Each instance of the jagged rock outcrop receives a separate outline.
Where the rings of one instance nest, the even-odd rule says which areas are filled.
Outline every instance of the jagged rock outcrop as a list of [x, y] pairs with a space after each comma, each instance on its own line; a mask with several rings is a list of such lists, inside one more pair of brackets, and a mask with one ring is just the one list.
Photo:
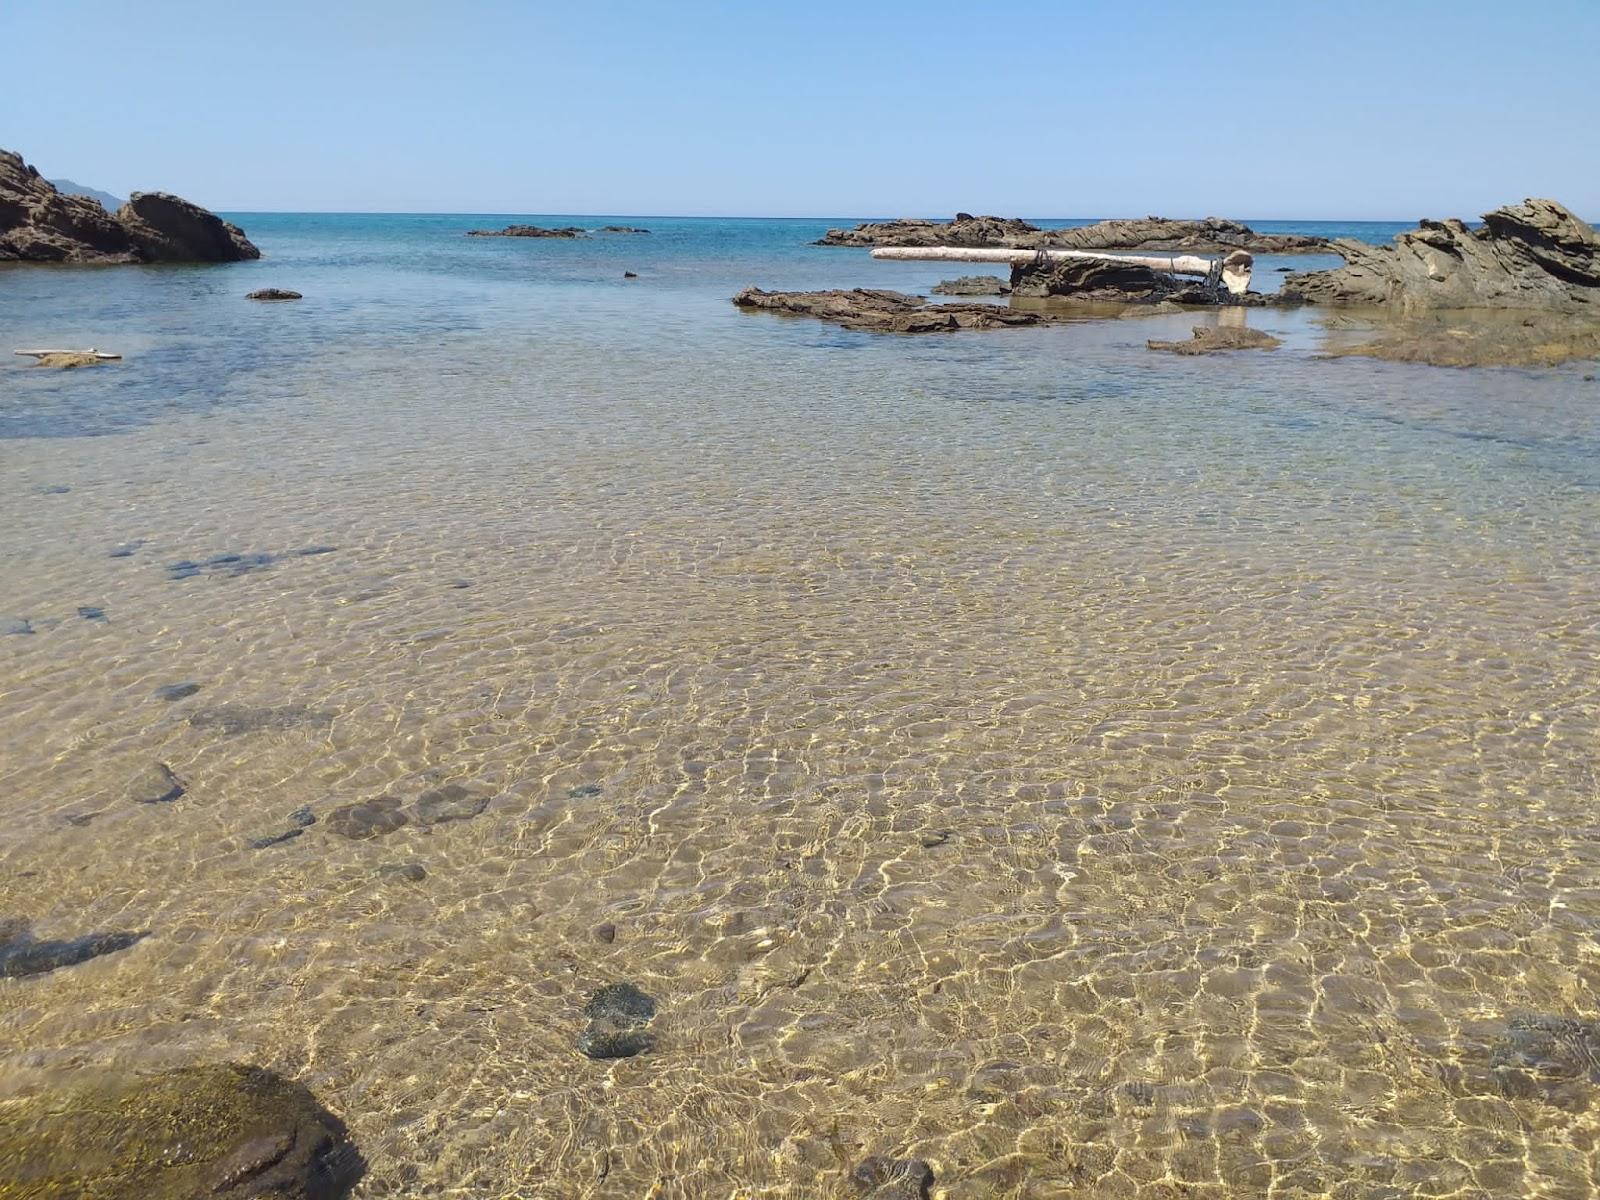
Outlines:
[[1291, 274], [1282, 282], [1284, 295], [1319, 304], [1378, 305], [1408, 311], [1463, 309], [1510, 309], [1600, 316], [1600, 235], [1560, 204], [1548, 199], [1530, 199], [1486, 213], [1482, 229], [1469, 229], [1460, 219], [1422, 221], [1416, 230], [1397, 235], [1393, 245], [1381, 246], [1341, 238], [1331, 246], [1347, 263], [1332, 270]]
[[113, 215], [88, 196], [62, 194], [16, 153], [0, 150], [0, 261], [22, 261], [107, 264], [165, 262], [225, 262], [260, 258], [260, 253], [241, 230], [199, 206], [165, 193], [135, 193]]
[[1059, 299], [1087, 303], [1147, 306], [1159, 304], [1246, 307], [1295, 303], [1276, 294], [1253, 292], [1236, 295], [1223, 288], [1212, 288], [1199, 278], [1178, 276], [1130, 261], [1082, 260], [1018, 264], [1011, 268], [1010, 294], [1022, 297]]
[[1049, 314], [1019, 310], [991, 304], [930, 304], [922, 298], [888, 290], [861, 289], [808, 292], [768, 292], [753, 287], [742, 290], [732, 302], [743, 309], [757, 309], [816, 318], [853, 329], [900, 333], [948, 332], [960, 329], [986, 329], [1044, 324], [1060, 319]]
[[302, 294], [293, 290], [271, 287], [256, 290], [246, 294], [247, 299], [263, 301], [297, 300], [303, 298]]
[[1011, 292], [1011, 284], [997, 276], [981, 275], [977, 276], [964, 276], [951, 280], [942, 281], [931, 289], [933, 294], [956, 296], [979, 295], [1003, 295]]
[[479, 237], [554, 238], [574, 239], [587, 237], [587, 230], [578, 227], [547, 228], [528, 225], [510, 225], [501, 230], [469, 230], [466, 236]]
[[20, 1197], [91, 1197], [95, 1200], [269, 1200], [341, 1200], [360, 1177], [365, 1165], [342, 1125], [301, 1085], [254, 1066], [218, 1065], [106, 1079], [63, 1094], [48, 1094], [0, 1106], [0, 1195]]
[[832, 229], [815, 244], [846, 247], [919, 246], [1012, 247], [1093, 250], [1134, 250], [1216, 252], [1233, 248], [1260, 253], [1302, 253], [1327, 251], [1327, 240], [1305, 235], [1264, 234], [1238, 222], [1212, 217], [1196, 220], [1178, 220], [1156, 217], [1105, 220], [1083, 227], [1045, 230], [1021, 220], [958, 213], [951, 222], [910, 219], [861, 224], [852, 229]]

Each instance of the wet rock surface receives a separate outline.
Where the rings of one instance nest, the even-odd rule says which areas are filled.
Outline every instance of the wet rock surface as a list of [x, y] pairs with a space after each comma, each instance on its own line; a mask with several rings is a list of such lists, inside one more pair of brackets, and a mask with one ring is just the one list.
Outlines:
[[86, 196], [61, 193], [15, 152], [0, 150], [0, 261], [115, 264], [183, 261], [222, 262], [259, 258], [259, 253], [242, 231], [196, 205], [164, 193], [135, 193], [112, 214], [97, 201]]
[[942, 281], [931, 289], [934, 294], [953, 296], [982, 295], [1002, 295], [1010, 293], [1012, 288], [1009, 282], [997, 276], [979, 275], [977, 276], [963, 276], [955, 279]]
[[1569, 314], [1600, 312], [1600, 235], [1558, 202], [1545, 199], [1532, 199], [1485, 214], [1481, 229], [1469, 229], [1460, 219], [1422, 221], [1416, 230], [1397, 235], [1392, 245], [1377, 245], [1341, 238], [1331, 248], [1345, 257], [1345, 266], [1331, 270], [1289, 274], [1282, 283], [1284, 293], [1310, 303], [1385, 306], [1413, 310], [1448, 309], [1526, 309]]
[[147, 804], [172, 802], [186, 794], [186, 786], [167, 763], [155, 762], [139, 770], [129, 781], [126, 790], [129, 799], [137, 803]]
[[253, 300], [264, 301], [297, 300], [303, 298], [302, 294], [296, 291], [272, 287], [260, 289], [247, 293], [246, 298]]
[[922, 1159], [897, 1159], [877, 1154], [862, 1161], [851, 1171], [851, 1179], [860, 1195], [869, 1200], [928, 1200], [935, 1177], [932, 1167]]
[[959, 213], [949, 222], [914, 219], [862, 224], [850, 229], [830, 229], [818, 245], [863, 247], [894, 246], [1016, 247], [1091, 250], [1154, 250], [1204, 252], [1240, 249], [1261, 253], [1297, 253], [1326, 251], [1326, 239], [1302, 235], [1262, 234], [1238, 222], [1212, 217], [1195, 220], [1179, 220], [1157, 217], [1109, 220], [1074, 228], [1045, 230], [1022, 220]]
[[907, 333], [951, 332], [962, 329], [987, 329], [1048, 324], [1057, 319], [1053, 315], [982, 304], [931, 304], [919, 297], [892, 291], [869, 289], [837, 290], [810, 292], [767, 292], [754, 287], [742, 290], [732, 302], [740, 308], [812, 317], [848, 328], [880, 332]]
[[333, 713], [301, 705], [255, 706], [225, 704], [198, 709], [188, 717], [189, 723], [196, 728], [216, 731], [226, 738], [253, 733], [325, 729], [333, 720]]
[[325, 823], [329, 832], [354, 840], [365, 840], [386, 835], [409, 824], [410, 818], [401, 809], [401, 802], [394, 797], [382, 796], [373, 799], [335, 807], [327, 815]]
[[115, 360], [103, 359], [93, 352], [64, 350], [37, 355], [34, 359], [34, 365], [42, 368], [68, 370], [106, 365]]
[[1281, 340], [1259, 330], [1240, 326], [1195, 326], [1191, 339], [1184, 341], [1164, 341], [1152, 339], [1146, 342], [1149, 349], [1190, 356], [1237, 350], [1272, 350], [1282, 345]]
[[129, 948], [149, 935], [148, 931], [121, 931], [96, 933], [66, 940], [35, 940], [24, 923], [13, 921], [0, 921], [0, 978], [23, 978], [47, 973]]
[[553, 238], [566, 239], [585, 238], [588, 232], [580, 227], [546, 228], [528, 225], [511, 225], [499, 230], [469, 230], [467, 236], [480, 237]]
[[577, 1039], [576, 1048], [587, 1057], [599, 1060], [632, 1057], [652, 1049], [654, 1041], [647, 1028], [657, 1013], [657, 1001], [630, 983], [617, 983], [601, 987], [591, 994], [582, 1011], [590, 1023]]
[[341, 1123], [301, 1085], [259, 1068], [228, 1064], [180, 1069], [153, 1075], [112, 1076], [66, 1094], [48, 1094], [0, 1108], [0, 1184], [18, 1197], [81, 1197], [96, 1200], [245, 1200], [342, 1200], [361, 1176], [365, 1165]]

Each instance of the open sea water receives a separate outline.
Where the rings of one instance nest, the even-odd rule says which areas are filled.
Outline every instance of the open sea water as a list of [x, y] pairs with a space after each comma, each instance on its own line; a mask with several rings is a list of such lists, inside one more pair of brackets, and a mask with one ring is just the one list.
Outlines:
[[[85, 1071], [244, 1060], [299, 1078], [347, 1122], [370, 1167], [357, 1196], [808, 1197], [849, 1194], [848, 1170], [869, 1153], [927, 1159], [945, 1197], [1589, 1197], [1600, 1179], [1600, 388], [1583, 368], [1461, 371], [1317, 355], [1330, 333], [1313, 312], [1249, 311], [1286, 344], [1277, 352], [1188, 359], [1148, 353], [1147, 337], [1186, 337], [1196, 313], [923, 338], [878, 336], [733, 308], [738, 288], [931, 287], [951, 264], [873, 262], [865, 252], [808, 245], [837, 221], [236, 214], [265, 259], [218, 267], [20, 268], [0, 271], [0, 343], [115, 349], [122, 363], [66, 373], [0, 363], [0, 916], [46, 939], [148, 929], [130, 948], [0, 986], [0, 1099], [70, 1082]], [[625, 980], [658, 999], [648, 1053], [596, 1062], [576, 1050], [592, 990]], [[465, 238], [511, 222], [649, 227], [577, 241]], [[1406, 225], [1257, 222], [1257, 228], [1384, 239]], [[1333, 260], [1257, 258], [1257, 282]], [[144, 804], [158, 762], [185, 790]], [[304, 291], [297, 303], [246, 302], [263, 285]]]

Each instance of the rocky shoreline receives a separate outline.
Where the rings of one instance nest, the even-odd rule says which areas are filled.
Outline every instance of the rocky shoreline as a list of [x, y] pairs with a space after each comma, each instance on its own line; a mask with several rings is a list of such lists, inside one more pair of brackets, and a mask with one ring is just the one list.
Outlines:
[[228, 262], [259, 259], [261, 254], [240, 229], [195, 204], [164, 192], [135, 193], [113, 213], [88, 196], [61, 193], [16, 153], [0, 149], [0, 261], [75, 264], [127, 264], [181, 262]]
[[1241, 223], [1213, 217], [1196, 220], [1179, 220], [1157, 217], [1106, 220], [1082, 227], [1046, 230], [1020, 219], [958, 213], [950, 222], [910, 218], [860, 224], [851, 229], [830, 229], [815, 245], [867, 248], [886, 246], [944, 246], [1040, 249], [1219, 252], [1235, 249], [1282, 254], [1327, 252], [1330, 242], [1315, 236], [1260, 233]]

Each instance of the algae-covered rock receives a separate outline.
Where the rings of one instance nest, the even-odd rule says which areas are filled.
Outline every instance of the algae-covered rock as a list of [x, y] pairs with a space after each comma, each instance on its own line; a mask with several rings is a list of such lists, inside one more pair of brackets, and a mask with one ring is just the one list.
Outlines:
[[1196, 326], [1190, 339], [1185, 341], [1164, 341], [1152, 339], [1147, 342], [1148, 349], [1184, 355], [1200, 355], [1228, 351], [1252, 349], [1271, 350], [1281, 345], [1280, 340], [1259, 330], [1246, 327]]
[[50, 1094], [0, 1105], [0, 1200], [37, 1200], [69, 1196], [77, 1200], [245, 1200], [337, 1200], [347, 1195], [365, 1167], [340, 1121], [325, 1110], [305, 1087], [260, 1068], [228, 1064], [180, 1069], [155, 1075], [114, 1078], [67, 1094]]

